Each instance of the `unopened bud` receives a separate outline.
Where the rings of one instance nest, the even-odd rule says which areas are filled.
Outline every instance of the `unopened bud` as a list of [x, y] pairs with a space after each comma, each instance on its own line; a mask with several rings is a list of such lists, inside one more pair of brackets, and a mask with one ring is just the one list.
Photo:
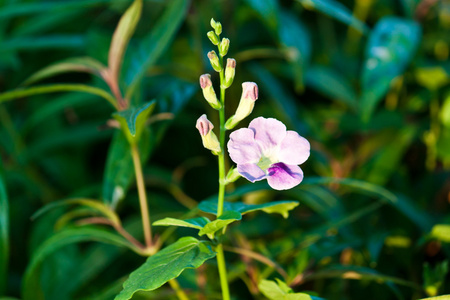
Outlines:
[[237, 124], [251, 113], [254, 107], [254, 103], [258, 98], [258, 87], [256, 83], [252, 82], [245, 82], [242, 84], [243, 90], [242, 95], [237, 109], [235, 114], [228, 119], [224, 127], [228, 130], [234, 128]]
[[230, 40], [227, 38], [223, 38], [219, 46], [219, 53], [223, 58], [228, 52], [229, 47], [230, 43]]
[[215, 45], [219, 45], [219, 40], [218, 36], [213, 32], [215, 31], [209, 31], [207, 34], [207, 35], [211, 42]]
[[220, 109], [221, 108], [221, 104], [218, 100], [213, 87], [210, 74], [204, 74], [200, 76], [200, 80], [199, 80], [201, 88], [202, 88], [203, 95], [204, 97], [211, 106], [216, 109]]
[[226, 88], [230, 87], [233, 82], [235, 75], [236, 62], [235, 59], [229, 58], [227, 59], [227, 63], [225, 71], [225, 79], [223, 85], [224, 88]]
[[203, 145], [205, 148], [210, 150], [214, 153], [220, 153], [221, 149], [220, 144], [217, 138], [217, 137], [212, 130], [214, 127], [212, 123], [207, 119], [206, 114], [204, 114], [197, 120], [196, 124], [196, 128], [198, 129], [201, 136]]
[[216, 35], [218, 35], [219, 36], [222, 32], [222, 26], [220, 22], [217, 22], [212, 18], [210, 22], [211, 27], [215, 30]]
[[226, 184], [234, 182], [241, 177], [240, 173], [238, 172], [237, 168], [232, 167], [228, 172], [226, 178]]
[[215, 71], [220, 72], [222, 69], [219, 59], [217, 55], [213, 49], [212, 51], [208, 52], [208, 54], [207, 55], [210, 61], [211, 65]]

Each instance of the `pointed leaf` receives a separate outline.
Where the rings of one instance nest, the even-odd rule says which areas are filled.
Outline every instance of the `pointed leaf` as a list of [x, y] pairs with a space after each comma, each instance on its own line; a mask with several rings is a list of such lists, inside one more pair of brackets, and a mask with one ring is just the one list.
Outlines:
[[56, 84], [54, 85], [38, 86], [34, 87], [18, 89], [10, 91], [0, 94], [0, 103], [24, 97], [42, 94], [60, 92], [81, 92], [93, 94], [101, 97], [108, 101], [113, 107], [117, 109], [116, 99], [109, 93], [102, 89], [94, 87], [81, 84]]
[[[224, 211], [235, 211], [240, 213], [243, 215], [250, 212], [261, 210], [267, 213], [277, 213], [281, 214], [284, 218], [288, 218], [288, 212], [298, 206], [300, 202], [294, 201], [278, 201], [260, 204], [247, 204], [240, 202], [230, 202], [224, 201]], [[198, 205], [199, 209], [207, 213], [216, 214], [217, 210], [217, 200], [209, 200], [203, 201]]]
[[126, 99], [131, 99], [140, 82], [148, 70], [164, 52], [167, 47], [175, 35], [185, 17], [190, 2], [186, 0], [171, 0], [168, 4], [166, 9], [150, 33], [142, 42], [138, 48], [130, 52], [131, 64], [126, 77], [128, 88], [126, 92]]
[[369, 120], [375, 107], [389, 89], [391, 81], [396, 77], [402, 74], [412, 59], [420, 42], [421, 36], [421, 27], [415, 21], [392, 17], [383, 17], [376, 25], [369, 37], [365, 53], [365, 63], [362, 72], [362, 92], [360, 102], [360, 108], [362, 116], [365, 121]]
[[192, 237], [183, 237], [173, 244], [165, 248], [149, 258], [143, 265], [133, 272], [123, 286], [122, 292], [114, 298], [117, 300], [129, 300], [137, 291], [151, 291], [157, 289], [170, 280], [176, 278], [186, 269], [197, 268], [207, 260], [215, 256], [215, 252], [213, 252], [207, 242], [200, 241]]
[[345, 6], [337, 1], [333, 0], [298, 0], [307, 8], [316, 10], [326, 15], [352, 27], [361, 32], [365, 34], [368, 30], [366, 25], [358, 19], [354, 17], [351, 11]]
[[206, 225], [211, 221], [208, 218], [204, 217], [200, 217], [196, 218], [184, 220], [183, 220], [172, 218], [165, 218], [157, 221], [152, 224], [155, 226], [175, 226], [193, 228], [201, 230]]
[[120, 71], [124, 54], [128, 45], [130, 39], [134, 32], [141, 15], [142, 7], [142, 0], [135, 0], [133, 3], [122, 16], [116, 29], [113, 35], [110, 47], [108, 59], [108, 66], [111, 73], [111, 77], [117, 82]]
[[309, 295], [304, 293], [293, 293], [291, 289], [281, 280], [277, 279], [277, 283], [273, 281], [267, 280], [261, 280], [258, 286], [260, 292], [270, 300], [310, 300], [314, 299]]
[[76, 58], [71, 58], [51, 65], [42, 69], [34, 74], [25, 81], [22, 85], [28, 85], [47, 78], [60, 74], [70, 72], [85, 72], [100, 76], [100, 72], [106, 67], [95, 59], [88, 57], [78, 57]]
[[40, 282], [41, 278], [39, 270], [40, 265], [45, 258], [64, 246], [76, 243], [88, 241], [96, 241], [123, 247], [129, 248], [134, 251], [136, 250], [123, 238], [117, 234], [95, 228], [84, 227], [80, 228], [73, 228], [61, 231], [55, 234], [41, 244], [37, 250], [33, 252], [33, 255], [26, 271], [23, 282], [23, 300], [44, 300]]
[[220, 230], [231, 223], [242, 219], [242, 215], [239, 212], [235, 211], [225, 211], [220, 217], [215, 220], [208, 223], [199, 231], [199, 236], [206, 234], [209, 238], [213, 239], [215, 234], [218, 230]]
[[145, 122], [154, 109], [157, 102], [153, 100], [142, 105], [138, 107], [132, 107], [126, 110], [115, 113], [113, 115], [114, 118], [119, 121], [122, 130], [126, 136], [130, 144], [136, 143], [139, 139], [145, 126]]
[[9, 207], [5, 184], [0, 176], [0, 295], [4, 294], [7, 282], [8, 277], [7, 275], [9, 259]]

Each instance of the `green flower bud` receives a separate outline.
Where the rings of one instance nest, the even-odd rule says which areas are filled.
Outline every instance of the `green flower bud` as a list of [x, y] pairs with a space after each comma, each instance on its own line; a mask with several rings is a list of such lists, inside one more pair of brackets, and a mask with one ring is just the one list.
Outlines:
[[222, 32], [222, 26], [220, 22], [217, 22], [212, 18], [210, 22], [211, 27], [215, 30], [216, 35], [218, 35], [219, 36]]
[[242, 95], [237, 109], [235, 114], [228, 119], [224, 127], [228, 130], [234, 128], [238, 123], [249, 115], [253, 111], [255, 101], [258, 99], [258, 87], [256, 83], [252, 82], [245, 82], [242, 84], [243, 90]]
[[200, 85], [202, 89], [203, 95], [204, 97], [211, 106], [216, 109], [220, 109], [221, 108], [221, 104], [218, 100], [213, 87], [212, 84], [210, 77], [211, 77], [210, 74], [204, 74], [200, 76]]
[[227, 38], [223, 38], [219, 46], [219, 53], [223, 58], [227, 53], [229, 48], [230, 42], [231, 41]]
[[210, 40], [214, 45], [218, 45], [219, 43], [219, 39], [217, 35], [212, 31], [209, 31], [207, 34], [207, 35]]
[[214, 127], [212, 123], [207, 119], [206, 114], [204, 114], [197, 120], [196, 124], [196, 128], [198, 129], [202, 139], [203, 146], [207, 149], [211, 150], [215, 154], [221, 153], [221, 149], [220, 144], [217, 137], [212, 130]]
[[235, 75], [236, 62], [235, 59], [229, 58], [227, 59], [227, 63], [225, 71], [225, 79], [223, 85], [224, 88], [226, 88], [230, 87], [233, 82]]
[[215, 71], [220, 72], [222, 69], [219, 59], [217, 55], [214, 50], [209, 52], [208, 53], [207, 55], [210, 61], [211, 65]]
[[238, 172], [237, 168], [232, 167], [228, 172], [226, 177], [225, 182], [226, 184], [234, 182], [241, 177], [240, 173]]

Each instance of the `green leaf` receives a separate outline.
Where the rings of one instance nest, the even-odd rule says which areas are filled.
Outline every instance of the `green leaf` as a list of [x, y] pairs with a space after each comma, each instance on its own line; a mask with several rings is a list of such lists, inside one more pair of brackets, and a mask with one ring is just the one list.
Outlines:
[[287, 50], [288, 61], [290, 62], [297, 90], [303, 90], [304, 86], [304, 74], [310, 59], [311, 53], [311, 38], [308, 30], [298, 18], [297, 16], [287, 11], [281, 11], [280, 16], [279, 37], [281, 42]]
[[165, 248], [149, 258], [142, 266], [130, 274], [128, 280], [124, 283], [122, 292], [114, 298], [117, 300], [127, 300], [132, 298], [133, 294], [139, 291], [151, 291], [157, 289], [170, 280], [176, 278], [186, 269], [197, 268], [207, 260], [215, 256], [215, 252], [213, 252], [207, 242], [200, 241], [192, 237], [183, 237], [173, 244]]
[[369, 30], [366, 25], [358, 19], [354, 17], [351, 11], [345, 6], [337, 1], [333, 0], [299, 0], [307, 9], [316, 10], [328, 16], [337, 20], [354, 28], [362, 33], [365, 33]]
[[292, 289], [289, 288], [285, 283], [278, 279], [277, 278], [277, 282], [262, 279], [258, 285], [260, 292], [270, 300], [312, 300], [311, 296], [307, 294], [303, 293], [293, 293]]
[[441, 296], [433, 297], [419, 299], [422, 300], [450, 300], [450, 295], [443, 295]]
[[47, 35], [49, 36], [33, 37], [20, 37], [2, 41], [0, 44], [0, 54], [4, 55], [5, 52], [12, 51], [33, 51], [47, 49], [70, 49], [72, 50], [77, 48], [82, 49], [86, 47], [86, 40], [84, 36], [78, 35]]
[[106, 68], [103, 64], [92, 58], [88, 57], [79, 57], [75, 58], [71, 58], [51, 65], [37, 72], [28, 78], [22, 85], [28, 85], [47, 78], [60, 74], [70, 72], [85, 72], [94, 74], [100, 76], [101, 71]]
[[383, 17], [376, 25], [369, 37], [365, 53], [365, 61], [362, 73], [362, 92], [360, 102], [360, 109], [363, 120], [368, 121], [370, 118], [377, 104], [389, 89], [391, 81], [396, 77], [402, 74], [412, 59], [421, 40], [421, 27], [415, 21], [403, 19], [395, 17]]
[[37, 211], [32, 217], [33, 219], [37, 218], [48, 211], [57, 207], [69, 205], [73, 205], [75, 204], [89, 207], [101, 213], [102, 214], [115, 224], [120, 224], [120, 219], [116, 213], [103, 203], [96, 200], [83, 198], [77, 198], [75, 199], [70, 199], [54, 202], [46, 205]]
[[450, 81], [450, 77], [443, 67], [439, 66], [434, 66], [432, 67], [425, 67], [419, 68], [415, 70], [415, 75], [417, 80], [419, 84], [425, 87], [430, 90], [435, 91], [445, 85]]
[[431, 231], [431, 236], [441, 241], [441, 242], [450, 243], [450, 225], [446, 224], [436, 224], [438, 225], [434, 225]]
[[41, 94], [61, 92], [81, 92], [88, 93], [99, 96], [103, 98], [109, 102], [113, 107], [117, 109], [116, 99], [109, 93], [102, 89], [94, 87], [81, 84], [57, 84], [53, 85], [49, 85], [18, 89], [10, 91], [0, 94], [0, 103], [24, 97], [36, 95]]
[[173, 0], [168, 3], [168, 6], [165, 11], [156, 24], [149, 35], [145, 38], [137, 49], [130, 51], [131, 65], [127, 73], [126, 82], [128, 84], [128, 88], [126, 92], [126, 99], [131, 99], [142, 79], [148, 70], [164, 52], [175, 35], [183, 20], [187, 12], [189, 5], [189, 1], [185, 0]]
[[278, 26], [278, 12], [279, 8], [278, 3], [276, 0], [246, 0], [245, 2], [261, 15], [271, 29], [275, 31]]
[[[124, 199], [131, 184], [135, 176], [135, 172], [131, 154], [130, 144], [122, 131], [116, 131], [114, 135], [110, 146], [109, 146], [103, 182], [103, 186], [102, 197], [104, 202], [114, 209], [121, 200]], [[148, 159], [151, 148], [152, 139], [154, 139], [154, 135], [147, 127], [142, 133], [141, 138], [138, 143], [139, 152], [142, 163], [145, 163]]]
[[315, 65], [309, 67], [306, 74], [306, 84], [317, 91], [333, 99], [341, 102], [348, 106], [356, 111], [357, 109], [357, 98], [354, 89], [349, 81], [341, 74], [329, 67]]
[[[260, 204], [247, 204], [240, 202], [230, 202], [224, 201], [224, 211], [234, 211], [238, 212], [243, 215], [247, 213], [261, 210], [267, 213], [277, 213], [281, 214], [284, 218], [288, 218], [288, 212], [298, 206], [300, 202], [294, 201], [278, 201]], [[201, 202], [198, 207], [202, 211], [216, 215], [217, 211], [217, 200], [207, 200]]]
[[135, 30], [138, 22], [140, 18], [142, 10], [142, 0], [135, 0], [131, 6], [127, 10], [123, 15], [120, 20], [113, 35], [109, 51], [108, 60], [108, 66], [110, 75], [114, 81], [117, 81], [120, 71], [124, 54], [128, 45], [129, 41]]
[[7, 284], [8, 274], [9, 255], [9, 251], [10, 247], [9, 242], [9, 209], [8, 200], [6, 192], [6, 187], [3, 181], [2, 177], [0, 177], [0, 294], [4, 294]]
[[157, 221], [152, 224], [154, 226], [175, 226], [193, 228], [201, 230], [206, 225], [211, 221], [208, 218], [204, 217], [200, 217], [196, 218], [183, 220], [172, 218], [165, 218]]
[[450, 94], [448, 94], [445, 99], [440, 112], [440, 119], [442, 123], [445, 127], [450, 128]]
[[142, 104], [140, 107], [132, 107], [126, 110], [115, 113], [113, 115], [114, 118], [120, 122], [121, 128], [130, 144], [133, 144], [139, 141], [141, 135], [145, 127], [145, 123], [147, 119], [154, 109], [156, 104], [155, 100]]
[[55, 234], [41, 244], [39, 248], [34, 252], [30, 262], [27, 267], [23, 281], [22, 292], [24, 300], [44, 300], [40, 283], [40, 265], [45, 258], [64, 246], [80, 242], [91, 241], [101, 242], [114, 245], [121, 247], [127, 247], [134, 251], [135, 250], [127, 241], [117, 234], [95, 228], [84, 227], [82, 228], [73, 228], [61, 231]]
[[215, 234], [218, 230], [220, 230], [231, 223], [242, 219], [242, 216], [239, 212], [235, 211], [225, 211], [222, 215], [215, 220], [208, 223], [199, 231], [199, 236], [205, 235], [205, 234], [211, 239], [213, 239]]

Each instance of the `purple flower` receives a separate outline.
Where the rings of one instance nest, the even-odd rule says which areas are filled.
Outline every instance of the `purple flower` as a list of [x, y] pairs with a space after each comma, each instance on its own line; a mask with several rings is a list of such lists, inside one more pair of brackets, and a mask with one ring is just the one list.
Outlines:
[[285, 125], [281, 122], [272, 118], [268, 118], [258, 117], [251, 121], [248, 128], [242, 128], [231, 133], [228, 145], [228, 151], [232, 160], [237, 164], [237, 169], [240, 174], [247, 179], [252, 182], [258, 181], [267, 178], [268, 183], [273, 189], [280, 190], [289, 189], [299, 184], [303, 178], [303, 173], [298, 165], [306, 161], [310, 154], [310, 145], [307, 140], [294, 131], [287, 131]]

